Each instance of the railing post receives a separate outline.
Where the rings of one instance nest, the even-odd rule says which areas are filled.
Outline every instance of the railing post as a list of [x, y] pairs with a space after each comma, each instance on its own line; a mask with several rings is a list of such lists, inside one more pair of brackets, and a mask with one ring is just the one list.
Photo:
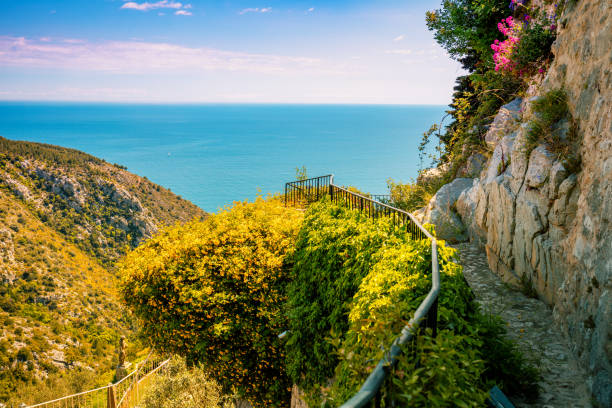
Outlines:
[[107, 408], [117, 408], [116, 405], [115, 392], [115, 388], [113, 384], [109, 384], [109, 386], [107, 389]]

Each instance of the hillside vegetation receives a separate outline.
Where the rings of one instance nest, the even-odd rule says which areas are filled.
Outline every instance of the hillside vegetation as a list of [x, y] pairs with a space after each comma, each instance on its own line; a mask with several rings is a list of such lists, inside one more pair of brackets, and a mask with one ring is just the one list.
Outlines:
[[[204, 212], [165, 189], [102, 160], [78, 151], [54, 146], [24, 142], [15, 142], [0, 137], [0, 323], [0, 402], [21, 403], [34, 403], [75, 392], [111, 381], [116, 360], [116, 348], [120, 334], [136, 341], [134, 326], [120, 302], [116, 288], [117, 281], [113, 263], [119, 256], [164, 225], [204, 217]], [[130, 359], [139, 346], [134, 344], [129, 349]]]
[[209, 217], [203, 222], [197, 221], [165, 230], [130, 253], [120, 265], [122, 277], [121, 289], [125, 302], [141, 320], [144, 334], [153, 341], [158, 349], [183, 355], [190, 364], [200, 363], [209, 376], [219, 381], [225, 394], [237, 394], [258, 407], [288, 406], [290, 385], [285, 372], [283, 342], [277, 336], [287, 327], [283, 309], [286, 298], [285, 289], [289, 273], [285, 261], [287, 255], [293, 251], [294, 243], [301, 224], [302, 213], [296, 209], [285, 208], [280, 200], [259, 198], [255, 203], [237, 203], [232, 207]]
[[[289, 406], [291, 383], [299, 385], [310, 406], [338, 406], [354, 394], [425, 296], [431, 285], [431, 255], [429, 241], [414, 240], [411, 235], [385, 218], [373, 220], [356, 211], [324, 201], [312, 204], [305, 213], [282, 205], [278, 199], [260, 199], [253, 203], [239, 203], [205, 220], [167, 229], [131, 252], [120, 265], [122, 297], [141, 322], [144, 332], [160, 349], [185, 356], [189, 364], [199, 364], [210, 377], [218, 380], [224, 393], [246, 399], [255, 407]], [[416, 349], [408, 347], [386, 393], [403, 406], [416, 407], [482, 406], [488, 390], [494, 383], [513, 395], [523, 394], [528, 397], [537, 394], [538, 373], [504, 336], [504, 327], [498, 319], [481, 314], [455, 260], [455, 251], [439, 241], [442, 287], [439, 314], [439, 336], [433, 339], [425, 332]]]
[[0, 186], [22, 200], [38, 218], [59, 232], [67, 239], [103, 263], [109, 265], [125, 252], [126, 247], [134, 247], [145, 238], [152, 236], [161, 226], [187, 221], [205, 215], [202, 210], [164, 188], [126, 171], [124, 167], [107, 163], [102, 160], [75, 150], [43, 144], [8, 140], [0, 137]]

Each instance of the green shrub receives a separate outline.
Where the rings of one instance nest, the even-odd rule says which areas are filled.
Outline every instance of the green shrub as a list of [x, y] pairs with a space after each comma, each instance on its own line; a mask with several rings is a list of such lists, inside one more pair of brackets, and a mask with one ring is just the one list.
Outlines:
[[551, 51], [551, 46], [555, 38], [555, 33], [548, 28], [537, 22], [526, 25], [522, 32], [520, 39], [510, 58], [518, 65], [516, 69], [521, 76], [529, 76], [535, 74], [537, 70], [550, 55]]
[[[329, 407], [339, 406], [355, 393], [408, 321], [431, 287], [431, 245], [427, 240], [415, 241], [402, 229], [393, 228], [387, 220], [372, 221], [353, 211], [323, 202], [311, 207], [306, 214], [296, 249], [293, 276], [288, 295], [290, 333], [287, 348], [288, 367], [293, 379], [305, 392], [305, 397], [310, 406], [318, 406], [324, 400]], [[518, 393], [518, 387], [509, 387], [510, 380], [526, 389], [537, 390], [537, 373], [515, 348], [512, 342], [503, 338], [503, 328], [484, 320], [463, 277], [461, 268], [455, 261], [456, 251], [439, 242], [438, 249], [442, 285], [438, 313], [439, 339], [419, 339], [420, 346], [407, 352], [395, 370], [396, 376], [384, 391], [403, 406], [417, 407], [440, 406], [480, 406], [492, 383]], [[493, 353], [489, 350], [499, 344], [504, 354]], [[355, 250], [359, 259], [349, 261]]]
[[184, 359], [173, 356], [164, 372], [153, 379], [153, 383], [146, 390], [142, 400], [138, 406], [142, 408], [230, 408], [234, 406], [227, 398], [222, 395], [221, 387], [199, 367], [187, 367]]
[[18, 350], [16, 357], [17, 361], [24, 362], [30, 361], [33, 359], [33, 355], [29, 348], [25, 347], [23, 347]]
[[202, 221], [168, 228], [133, 251], [118, 265], [122, 275], [121, 292], [126, 303], [142, 322], [142, 332], [159, 350], [179, 354], [186, 357], [189, 363], [202, 363], [207, 371], [217, 380], [226, 393], [233, 391], [249, 400], [254, 406], [287, 406], [290, 398], [290, 383], [285, 373], [282, 340], [277, 337], [286, 327], [286, 317], [282, 312], [288, 275], [286, 257], [292, 252], [302, 218], [301, 211], [284, 207], [280, 200], [259, 198], [255, 203], [238, 203]]
[[[386, 348], [401, 331], [431, 288], [431, 247], [428, 240], [415, 241], [408, 239], [405, 234], [400, 242], [389, 243], [381, 250], [382, 256], [363, 280], [351, 303], [349, 316], [350, 328], [342, 340], [338, 339], [334, 340], [342, 361], [336, 368], [334, 377], [335, 381], [327, 397], [329, 406], [338, 406], [356, 392], [375, 364], [382, 358]], [[459, 333], [469, 332], [469, 324], [464, 318], [475, 313], [475, 306], [471, 301], [472, 295], [463, 278], [461, 267], [452, 261], [455, 254], [454, 250], [440, 243], [439, 254], [442, 287], [439, 302], [439, 329]], [[478, 382], [478, 375], [474, 382]]]
[[361, 281], [368, 273], [375, 261], [376, 255], [385, 242], [392, 236], [393, 228], [387, 219], [371, 220], [356, 210], [351, 210], [321, 201], [310, 206], [307, 211], [297, 240], [288, 292], [287, 312], [289, 317], [287, 348], [287, 370], [292, 380], [306, 390], [316, 389], [319, 384], [324, 384], [332, 375], [338, 359], [334, 358], [334, 348], [325, 340], [332, 332], [343, 334], [348, 328], [348, 304], [357, 290]]
[[[569, 171], [574, 172], [578, 171], [580, 167], [579, 139], [577, 133], [576, 126], [569, 110], [567, 99], [567, 94], [564, 89], [553, 89], [534, 101], [532, 106], [534, 114], [534, 118], [529, 123], [529, 129], [527, 133], [527, 139], [524, 152], [528, 155], [538, 144], [543, 143], [561, 160]], [[567, 130], [561, 125], [563, 121], [567, 121]]]
[[397, 182], [390, 178], [386, 181], [391, 197], [390, 201], [394, 207], [411, 212], [424, 207], [428, 204], [430, 200], [441, 187], [452, 180], [450, 173], [446, 172], [437, 176], [432, 176], [418, 179], [418, 182], [407, 183]]
[[[479, 380], [485, 365], [480, 352], [475, 346], [474, 340], [468, 336], [458, 335], [450, 331], [443, 330], [434, 338], [427, 336], [420, 336], [415, 344], [403, 347], [404, 353], [400, 355], [398, 363], [392, 374], [392, 384], [389, 391], [393, 399], [404, 407], [421, 407], [425, 408], [444, 407], [484, 407], [488, 393]], [[411, 354], [418, 349], [416, 358]]]
[[523, 396], [528, 401], [533, 401], [537, 398], [540, 388], [538, 383], [541, 379], [537, 361], [532, 361], [518, 351], [514, 342], [506, 337], [506, 324], [499, 316], [483, 313], [475, 316], [475, 325], [478, 329], [479, 336], [482, 341], [480, 352], [485, 362], [485, 369], [482, 375], [483, 381], [496, 384], [509, 395]]

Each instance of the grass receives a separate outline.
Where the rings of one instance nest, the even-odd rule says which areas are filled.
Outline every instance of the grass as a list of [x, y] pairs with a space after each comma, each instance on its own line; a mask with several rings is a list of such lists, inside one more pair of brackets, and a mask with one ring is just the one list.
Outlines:
[[[577, 126], [571, 115], [568, 105], [568, 96], [564, 89], [560, 88], [554, 89], [546, 93], [540, 98], [533, 102], [533, 107], [534, 117], [529, 123], [525, 148], [526, 155], [530, 154], [532, 150], [540, 144], [545, 144], [548, 150], [555, 154], [558, 159], [562, 161], [567, 170], [571, 173], [579, 172], [581, 160], [579, 150], [579, 138], [577, 132]], [[568, 129], [564, 129], [562, 125], [563, 120], [567, 121]]]

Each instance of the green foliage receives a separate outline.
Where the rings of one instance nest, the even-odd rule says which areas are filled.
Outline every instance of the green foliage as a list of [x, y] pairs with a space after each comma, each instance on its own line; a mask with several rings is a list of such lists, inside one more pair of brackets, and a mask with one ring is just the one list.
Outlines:
[[518, 350], [514, 342], [506, 337], [506, 323], [498, 316], [480, 312], [475, 318], [474, 326], [478, 328], [478, 334], [482, 344], [479, 350], [485, 362], [485, 369], [482, 375], [483, 381], [489, 384], [496, 383], [503, 391], [509, 395], [524, 397], [528, 401], [535, 401], [539, 393], [539, 382], [541, 378], [537, 362], [529, 359]]
[[[563, 161], [566, 168], [572, 172], [577, 172], [580, 167], [579, 139], [577, 133], [576, 126], [569, 110], [567, 102], [567, 94], [563, 88], [551, 90], [538, 99], [534, 101], [532, 106], [534, 114], [534, 118], [529, 123], [529, 127], [525, 149], [525, 153], [528, 154], [539, 144], [544, 143], [550, 151], [556, 154], [559, 159]], [[566, 121], [566, 127], [562, 126], [564, 121]]]
[[349, 302], [357, 290], [362, 279], [367, 275], [375, 261], [377, 252], [392, 235], [393, 228], [387, 219], [371, 220], [358, 211], [332, 205], [323, 201], [311, 205], [307, 211], [297, 241], [288, 293], [289, 332], [287, 342], [287, 370], [292, 380], [306, 390], [314, 389], [331, 377], [337, 361], [334, 357], [334, 349], [326, 340], [330, 332], [343, 333], [348, 329], [347, 315]]
[[308, 179], [308, 177], [307, 170], [305, 166], [300, 167], [302, 168], [296, 167], [295, 170], [295, 174], [296, 180], [301, 181]]
[[555, 33], [547, 27], [537, 22], [526, 25], [522, 31], [520, 39], [512, 54], [512, 59], [516, 64], [516, 71], [522, 76], [526, 76], [533, 75], [546, 59], [550, 57], [551, 51], [551, 46], [555, 39]]
[[15, 141], [9, 140], [0, 136], [0, 152], [4, 153], [5, 157], [16, 157], [16, 156], [34, 159], [41, 159], [55, 164], [61, 166], [66, 166], [70, 167], [79, 165], [80, 166], [90, 163], [99, 164], [104, 163], [104, 160], [100, 159], [77, 150], [53, 145], [21, 141]]
[[391, 178], [387, 180], [387, 184], [391, 198], [390, 200], [394, 207], [411, 212], [424, 207], [429, 203], [429, 201], [441, 187], [451, 181], [450, 173], [442, 173], [436, 176], [420, 177], [419, 182], [406, 183], [396, 182]]
[[[485, 365], [480, 352], [475, 347], [474, 340], [467, 336], [457, 335], [450, 331], [443, 330], [436, 337], [420, 336], [415, 345], [404, 346], [404, 353], [400, 355], [398, 364], [393, 372], [393, 382], [390, 392], [394, 400], [399, 402], [401, 406], [430, 408], [431, 407], [483, 407], [488, 394], [487, 390], [480, 384], [479, 379], [482, 375]], [[412, 354], [416, 348], [418, 354], [416, 359]]]
[[283, 346], [278, 336], [286, 327], [286, 320], [282, 312], [288, 275], [286, 258], [292, 251], [302, 217], [301, 211], [284, 207], [280, 200], [258, 198], [255, 203], [238, 202], [203, 221], [168, 228], [130, 253], [119, 265], [122, 276], [121, 292], [125, 301], [142, 323], [143, 336], [156, 345], [156, 349], [185, 356], [189, 363], [201, 363], [209, 375], [219, 381], [224, 393], [236, 393], [247, 398], [254, 406], [284, 406], [288, 405], [290, 383], [285, 373]]
[[[335, 381], [327, 397], [329, 406], [338, 406], [354, 394], [374, 366], [383, 356], [385, 349], [401, 331], [414, 314], [417, 308], [431, 288], [431, 247], [428, 240], [415, 241], [400, 232], [398, 241], [386, 243], [381, 252], [381, 258], [362, 282], [350, 305], [349, 319], [350, 327], [342, 340], [338, 338], [331, 342], [338, 348], [341, 360], [335, 371]], [[472, 295], [463, 278], [460, 266], [453, 262], [455, 251], [441, 243], [438, 249], [441, 275], [441, 295], [439, 299], [439, 330], [460, 333], [469, 331], [469, 322], [465, 322], [465, 316], [475, 313], [475, 306], [471, 301]], [[478, 384], [478, 374], [471, 382]], [[398, 370], [409, 370], [400, 366]], [[415, 352], [410, 352], [408, 356], [413, 356]]]
[[426, 21], [428, 28], [434, 32], [434, 36], [437, 42], [448, 51], [451, 56], [457, 59], [462, 63], [464, 68], [471, 72], [491, 61], [492, 53], [490, 45], [496, 39], [501, 39], [501, 35], [497, 29], [497, 23], [506, 16], [508, 8], [508, 0], [444, 0], [441, 9], [427, 12]]
[[222, 395], [220, 386], [206, 374], [202, 368], [195, 366], [190, 368], [186, 366], [185, 360], [179, 357], [173, 357], [164, 371], [153, 380], [153, 384], [146, 388], [145, 395], [138, 405], [142, 408], [232, 408], [234, 405]]
[[[0, 395], [8, 394], [2, 399], [10, 406], [17, 406], [22, 403], [31, 404], [47, 401], [63, 396], [80, 392], [100, 386], [105, 385], [96, 381], [96, 373], [88, 369], [76, 368], [62, 372], [53, 372], [55, 366], [49, 362], [44, 362], [48, 369], [53, 375], [49, 375], [45, 380], [36, 380], [32, 372], [27, 370], [24, 364], [18, 364], [10, 369], [6, 370], [0, 371]], [[22, 385], [17, 389], [10, 387], [9, 381], [15, 381]]]
[[[415, 311], [431, 287], [431, 246], [427, 240], [414, 241], [405, 230], [395, 228], [386, 220], [371, 221], [355, 211], [322, 202], [311, 207], [306, 214], [296, 247], [292, 280], [288, 294], [289, 338], [287, 345], [288, 370], [292, 379], [305, 391], [308, 404], [315, 407], [323, 401], [330, 407], [339, 406], [355, 393]], [[454, 262], [456, 251], [439, 242], [438, 250], [442, 283], [438, 315], [440, 338], [419, 340], [423, 346], [406, 352], [396, 369], [396, 377], [385, 391], [404, 406], [478, 406], [484, 399], [490, 383], [500, 384], [504, 389], [511, 380], [534, 387], [534, 371], [509, 341], [502, 339], [503, 328], [484, 324], [470, 290], [463, 277], [461, 267]], [[502, 344], [514, 361], [505, 367], [506, 357], [495, 353], [493, 363], [481, 349]]]

